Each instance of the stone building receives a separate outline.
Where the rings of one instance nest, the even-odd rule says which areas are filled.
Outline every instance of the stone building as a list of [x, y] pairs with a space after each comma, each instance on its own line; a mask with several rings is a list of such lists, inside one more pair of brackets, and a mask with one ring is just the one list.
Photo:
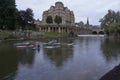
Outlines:
[[43, 16], [42, 20], [43, 24], [47, 24], [46, 21], [46, 20], [48, 16], [52, 16], [53, 22], [53, 24], [55, 24], [54, 20], [56, 15], [61, 17], [62, 19], [62, 23], [60, 24], [64, 25], [69, 24], [67, 25], [71, 24], [69, 25], [74, 25], [75, 21], [74, 15], [73, 11], [71, 11], [66, 7], [63, 6], [65, 5], [61, 2], [57, 2], [56, 1], [55, 6], [51, 6], [50, 9], [47, 10], [43, 12], [43, 14], [42, 18]]
[[[73, 27], [75, 27], [75, 20], [73, 11], [71, 11], [66, 7], [63, 6], [65, 5], [61, 2], [57, 2], [56, 1], [55, 6], [51, 6], [50, 9], [47, 10], [43, 12], [42, 19], [42, 21], [38, 21], [37, 19], [36, 23], [39, 27], [39, 31], [44, 32], [59, 32], [59, 33], [63, 32], [67, 32], [68, 34], [72, 29], [73, 31]], [[61, 17], [62, 21], [58, 26], [58, 24], [54, 22], [55, 17], [56, 16], [57, 16]], [[52, 17], [52, 21], [54, 21], [51, 23], [47, 23], [46, 21], [48, 16], [51, 16]]]
[[[70, 32], [77, 34], [90, 34], [94, 31], [103, 31], [100, 29], [96, 29], [93, 27], [94, 26], [89, 24], [89, 20], [87, 17], [87, 22], [85, 25], [83, 22], [77, 23], [75, 23], [75, 20], [73, 11], [72, 11], [66, 7], [63, 6], [65, 5], [61, 2], [57, 2], [56, 1], [55, 6], [51, 6], [48, 10], [44, 11], [42, 17], [42, 21], [38, 20], [35, 21], [35, 24], [39, 27], [39, 31], [42, 32], [56, 32], [63, 33], [61, 32], [72, 33]], [[62, 22], [58, 25], [58, 24], [54, 22], [54, 20], [56, 16], [58, 16], [62, 18]], [[48, 16], [52, 18], [52, 22], [51, 23], [47, 23], [47, 20]]]

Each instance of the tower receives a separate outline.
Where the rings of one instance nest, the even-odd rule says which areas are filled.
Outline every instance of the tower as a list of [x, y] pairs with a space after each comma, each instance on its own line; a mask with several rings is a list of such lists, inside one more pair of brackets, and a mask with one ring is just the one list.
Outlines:
[[87, 21], [86, 26], [89, 27], [89, 18], [87, 18]]

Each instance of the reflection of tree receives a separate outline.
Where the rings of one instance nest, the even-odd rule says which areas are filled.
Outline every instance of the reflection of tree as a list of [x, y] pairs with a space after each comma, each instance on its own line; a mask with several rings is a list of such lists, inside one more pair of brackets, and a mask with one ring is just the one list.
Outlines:
[[1, 43], [0, 46], [0, 80], [14, 80], [14, 77], [17, 73], [18, 64], [20, 63], [27, 64], [31, 64], [32, 65], [34, 58], [34, 54], [31, 54], [29, 50], [28, 52], [25, 50], [26, 51], [17, 49], [13, 46], [10, 45], [12, 44], [5, 43]]
[[16, 54], [15, 50], [12, 49], [14, 48], [5, 44], [3, 46], [1, 43], [0, 48], [0, 80], [5, 80], [9, 79], [10, 80], [15, 80], [13, 79], [16, 73], [17, 68], [18, 64], [18, 63], [19, 59], [18, 61], [19, 57], [18, 54]]
[[44, 54], [54, 63], [57, 67], [61, 67], [63, 64], [63, 62], [68, 61], [66, 60], [72, 56], [72, 49], [65, 46], [63, 48], [49, 49], [45, 49], [45, 53]]
[[31, 53], [33, 52], [28, 49], [24, 49], [26, 50], [22, 50], [21, 55], [22, 53], [22, 57], [20, 59], [20, 63], [23, 64], [27, 64], [32, 65], [34, 61], [34, 53]]
[[119, 43], [120, 45], [120, 41], [116, 40], [110, 40], [106, 39], [101, 46], [103, 53], [108, 61], [109, 60], [113, 57], [116, 58], [120, 53], [120, 47]]

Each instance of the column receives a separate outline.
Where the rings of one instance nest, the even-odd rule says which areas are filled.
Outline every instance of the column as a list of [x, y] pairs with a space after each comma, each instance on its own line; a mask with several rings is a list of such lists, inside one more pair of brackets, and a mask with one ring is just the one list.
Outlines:
[[39, 31], [41, 31], [41, 27], [39, 27]]
[[48, 27], [48, 32], [52, 32], [50, 30], [50, 27]]

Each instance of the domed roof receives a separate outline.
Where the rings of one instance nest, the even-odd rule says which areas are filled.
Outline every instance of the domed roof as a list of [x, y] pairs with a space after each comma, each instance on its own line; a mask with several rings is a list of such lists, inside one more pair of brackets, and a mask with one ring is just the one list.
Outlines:
[[64, 7], [64, 4], [61, 2], [59, 1], [55, 3], [55, 6], [60, 7]]
[[59, 1], [54, 4], [63, 4], [63, 3]]

